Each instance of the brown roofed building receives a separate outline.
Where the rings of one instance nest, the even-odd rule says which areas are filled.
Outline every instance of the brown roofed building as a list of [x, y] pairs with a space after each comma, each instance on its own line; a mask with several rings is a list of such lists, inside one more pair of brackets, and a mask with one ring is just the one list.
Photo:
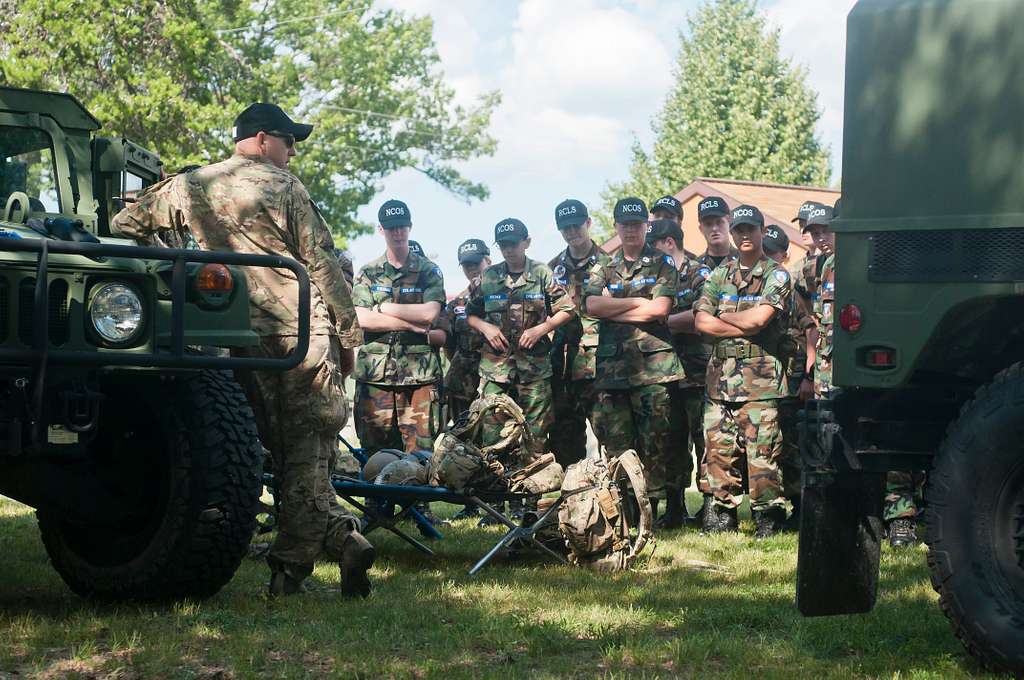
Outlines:
[[[725, 199], [731, 209], [743, 204], [754, 205], [760, 209], [765, 218], [766, 225], [776, 224], [782, 227], [790, 239], [790, 262], [794, 262], [803, 256], [806, 249], [797, 225], [791, 222], [804, 202], [810, 200], [832, 205], [841, 193], [835, 189], [735, 180], [698, 178], [674, 195], [683, 207], [684, 248], [698, 254], [704, 252], [705, 243], [699, 229], [697, 214], [698, 204], [707, 196], [719, 196]], [[618, 249], [620, 244], [617, 234], [601, 245], [603, 249], [610, 253]]]

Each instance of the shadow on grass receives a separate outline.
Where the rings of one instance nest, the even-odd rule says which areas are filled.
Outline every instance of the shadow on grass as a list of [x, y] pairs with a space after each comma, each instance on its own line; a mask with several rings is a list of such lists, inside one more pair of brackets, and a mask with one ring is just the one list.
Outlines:
[[223, 668], [240, 677], [328, 675], [375, 677], [445, 677], [645, 675], [748, 677], [755, 673], [798, 676], [967, 675], [977, 671], [950, 634], [928, 584], [923, 552], [884, 557], [879, 606], [870, 614], [822, 619], [801, 619], [793, 604], [796, 541], [792, 535], [758, 545], [744, 536], [712, 541], [684, 531], [666, 535], [649, 563], [638, 572], [605, 575], [535, 560], [495, 561], [474, 578], [466, 570], [502, 535], [499, 529], [482, 530], [465, 521], [446, 531], [446, 539], [430, 544], [439, 554], [429, 559], [382, 530], [371, 534], [380, 556], [372, 574], [376, 590], [369, 600], [343, 600], [337, 591], [337, 568], [319, 565], [313, 579], [316, 592], [273, 602], [262, 595], [268, 572], [261, 560], [246, 560], [233, 581], [218, 595], [200, 604], [103, 606], [75, 597], [49, 567], [30, 514], [0, 516], [0, 540], [13, 561], [4, 575], [7, 587], [0, 589], [0, 622], [11, 645], [0, 657], [6, 670], [46, 672], [73, 657], [120, 654], [116, 662], [143, 675], [194, 676]]

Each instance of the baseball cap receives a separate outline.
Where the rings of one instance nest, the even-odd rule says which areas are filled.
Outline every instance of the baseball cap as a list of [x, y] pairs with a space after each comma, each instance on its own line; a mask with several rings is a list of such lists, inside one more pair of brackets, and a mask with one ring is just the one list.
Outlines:
[[836, 219], [840, 217], [840, 211], [842, 198], [840, 197], [836, 199], [833, 208], [833, 219]]
[[500, 221], [495, 227], [495, 242], [500, 243], [504, 241], [520, 242], [530, 237], [526, 226], [522, 221], [515, 218], [507, 218]]
[[237, 116], [233, 124], [232, 137], [235, 142], [254, 136], [259, 132], [277, 132], [292, 135], [296, 141], [302, 141], [308, 138], [313, 129], [312, 125], [297, 123], [291, 120], [287, 114], [277, 105], [266, 103], [253, 103]]
[[623, 198], [618, 200], [614, 207], [613, 214], [615, 223], [638, 222], [646, 222], [649, 216], [647, 208], [642, 199], [634, 197]]
[[806, 220], [811, 210], [818, 206], [822, 205], [821, 203], [814, 201], [805, 201], [799, 208], [797, 216], [792, 219], [791, 222], [796, 222], [799, 220]]
[[581, 225], [589, 219], [589, 215], [587, 207], [580, 201], [575, 199], [567, 199], [556, 205], [555, 216], [556, 227], [560, 230], [572, 226]]
[[734, 209], [731, 214], [730, 229], [731, 230], [742, 224], [749, 224], [761, 228], [764, 226], [764, 219], [760, 210], [752, 205], [744, 204]]
[[808, 214], [807, 221], [803, 229], [806, 231], [811, 225], [820, 225], [829, 226], [833, 218], [833, 208], [829, 206], [820, 204], [816, 204]]
[[674, 237], [681, 243], [683, 240], [683, 234], [681, 228], [674, 220], [668, 219], [655, 219], [648, 226], [646, 238], [649, 243], [669, 237]]
[[411, 214], [408, 207], [404, 202], [394, 199], [390, 199], [381, 206], [378, 212], [378, 223], [385, 229], [391, 229], [410, 226], [412, 225]]
[[422, 247], [417, 241], [413, 240], [408, 240], [408, 247], [410, 251], [415, 253], [420, 256], [426, 256]]
[[658, 199], [651, 205], [650, 210], [652, 213], [659, 210], [665, 210], [670, 212], [680, 218], [683, 216], [683, 209], [681, 203], [673, 196], [667, 195]]
[[468, 239], [459, 246], [457, 255], [459, 264], [476, 264], [482, 261], [483, 258], [490, 255], [490, 251], [486, 244], [481, 239]]
[[770, 252], [782, 252], [788, 250], [789, 246], [789, 238], [779, 225], [770, 225], [766, 227], [763, 239], [763, 250]]
[[725, 217], [729, 216], [730, 212], [727, 202], [723, 198], [716, 196], [707, 196], [698, 204], [698, 219], [702, 220], [706, 217], [712, 216], [717, 217]]

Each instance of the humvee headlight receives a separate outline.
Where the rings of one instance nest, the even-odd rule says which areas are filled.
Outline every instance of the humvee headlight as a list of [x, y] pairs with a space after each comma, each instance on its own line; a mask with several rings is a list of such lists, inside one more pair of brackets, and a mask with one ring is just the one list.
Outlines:
[[136, 291], [125, 283], [111, 282], [100, 285], [93, 294], [89, 309], [90, 317], [94, 328], [101, 338], [111, 343], [122, 344], [132, 341], [140, 332], [143, 325], [143, 303]]

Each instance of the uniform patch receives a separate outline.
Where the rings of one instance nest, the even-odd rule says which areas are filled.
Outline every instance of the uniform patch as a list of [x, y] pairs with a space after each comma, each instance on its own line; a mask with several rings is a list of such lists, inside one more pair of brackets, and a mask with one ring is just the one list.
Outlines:
[[424, 288], [416, 287], [403, 287], [399, 289], [401, 294], [422, 293]]
[[650, 257], [646, 256], [645, 255], [642, 259], [642, 262], [645, 264], [649, 264], [651, 260]]
[[380, 284], [375, 284], [370, 286], [370, 290], [373, 292], [378, 292], [391, 293], [393, 289], [389, 286], [385, 286]]
[[623, 290], [623, 283], [610, 283], [606, 285], [609, 291], [619, 291]]
[[491, 294], [486, 296], [485, 299], [487, 301], [508, 300], [508, 295], [503, 293], [501, 294]]
[[566, 275], [566, 268], [561, 263], [554, 268], [553, 273], [555, 277], [560, 279], [564, 279]]
[[523, 298], [526, 300], [540, 300], [544, 299], [544, 293], [528, 293], [523, 293]]
[[455, 315], [461, 318], [466, 317], [466, 305], [459, 305], [454, 308]]
[[432, 273], [439, 277], [439, 278], [443, 278], [443, 275], [441, 270], [440, 267], [436, 266], [432, 268]]
[[732, 295], [724, 293], [720, 293], [719, 299], [723, 301], [736, 301], [739, 299], [737, 295]]
[[664, 258], [665, 263], [673, 267], [675, 267], [676, 266], [674, 260], [675, 259], [668, 255], [665, 255]]
[[783, 284], [789, 280], [789, 276], [786, 270], [778, 269], [773, 272], [773, 277], [778, 283]]
[[711, 269], [707, 267], [703, 267], [697, 272], [701, 277], [705, 279], [709, 278], [711, 274]]

